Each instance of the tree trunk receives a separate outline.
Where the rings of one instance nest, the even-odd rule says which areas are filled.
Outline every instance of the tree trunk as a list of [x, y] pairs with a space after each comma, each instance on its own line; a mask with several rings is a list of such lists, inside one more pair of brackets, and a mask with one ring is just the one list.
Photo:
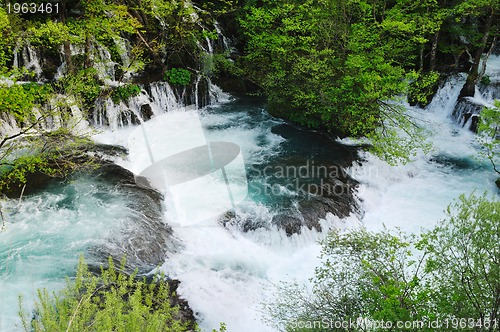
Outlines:
[[484, 30], [480, 45], [474, 54], [473, 63], [468, 75], [466, 82], [463, 87], [460, 93], [459, 98], [468, 97], [473, 97], [475, 92], [475, 87], [479, 80], [479, 68], [481, 57], [485, 50], [488, 39], [491, 29], [493, 20], [494, 12], [493, 8], [490, 8], [490, 14], [487, 19]]
[[436, 62], [437, 49], [438, 45], [439, 37], [440, 30], [438, 29], [435, 34], [434, 37], [431, 48], [430, 59], [429, 71], [433, 71], [435, 70]]
[[497, 40], [498, 38], [499, 37], [495, 36], [491, 44], [490, 48], [486, 54], [483, 60], [479, 74], [479, 81], [484, 76], [486, 69], [486, 64], [488, 59], [494, 50], [497, 44]]
[[92, 67], [91, 50], [92, 46], [91, 45], [91, 39], [89, 35], [87, 34], [85, 41], [85, 58], [84, 67], [86, 68], [90, 68]]
[[[64, 58], [66, 65], [66, 69], [67, 73], [73, 73], [74, 71], [71, 54], [71, 45], [69, 41], [64, 41], [63, 46]], [[61, 3], [60, 20], [63, 24], [66, 24], [66, 14], [68, 9], [67, 8], [67, 1], [63, 0]]]
[[420, 46], [419, 55], [419, 70], [424, 70], [424, 45], [422, 45]]
[[74, 72], [74, 68], [72, 60], [71, 51], [71, 45], [69, 41], [65, 41], [63, 47], [64, 45], [64, 53], [66, 65], [67, 73], [72, 73]]

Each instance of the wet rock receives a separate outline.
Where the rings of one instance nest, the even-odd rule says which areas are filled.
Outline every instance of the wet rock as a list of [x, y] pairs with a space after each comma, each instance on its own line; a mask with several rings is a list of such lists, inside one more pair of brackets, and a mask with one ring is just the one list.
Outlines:
[[[263, 220], [260, 216], [244, 217], [233, 211], [228, 212], [219, 219], [220, 223], [226, 227], [237, 227], [244, 232], [252, 231], [261, 228], [269, 228], [273, 226], [283, 229], [288, 236], [301, 233], [302, 226], [322, 232], [320, 221], [330, 213], [340, 218], [344, 218], [358, 212], [357, 201], [355, 197], [357, 182], [350, 177], [343, 166], [325, 161], [317, 161], [313, 164], [298, 156], [290, 158], [279, 159], [274, 163], [266, 165], [267, 188], [270, 195], [283, 195], [275, 198], [283, 201], [276, 209], [278, 210], [271, 220]], [[280, 192], [274, 188], [284, 188], [289, 192]], [[257, 170], [255, 176], [263, 176]], [[294, 192], [291, 197], [286, 197], [290, 192]]]
[[171, 293], [170, 304], [172, 306], [178, 306], [179, 308], [178, 316], [177, 318], [183, 322], [188, 322], [187, 331], [195, 331], [195, 327], [196, 321], [193, 310], [190, 307], [188, 301], [178, 296], [177, 290], [179, 285], [181, 282], [178, 280], [172, 279], [168, 280], [170, 295]]
[[[163, 196], [153, 189], [137, 183], [133, 173], [117, 165], [111, 164], [103, 166], [96, 171], [96, 179], [113, 185], [121, 195], [125, 195], [128, 202], [126, 206], [129, 210], [120, 233], [115, 238], [109, 239], [108, 243], [90, 250], [94, 263], [106, 265], [107, 259], [110, 255], [118, 266], [124, 256], [126, 259], [126, 273], [132, 273], [136, 268], [141, 273], [147, 273], [164, 262], [168, 253], [175, 252], [180, 245], [178, 241], [172, 236], [172, 228], [163, 220], [162, 205]], [[138, 182], [145, 183], [143, 180]]]
[[135, 113], [130, 110], [128, 110], [121, 113], [120, 114], [121, 122], [125, 125], [137, 125], [141, 124], [141, 122]]
[[[24, 196], [38, 193], [43, 190], [49, 185], [68, 181], [65, 171], [84, 171], [99, 165], [106, 165], [111, 163], [110, 157], [123, 156], [128, 152], [125, 148], [112, 145], [88, 143], [75, 146], [69, 151], [64, 150], [59, 151], [60, 159], [53, 160], [49, 162], [49, 166], [57, 170], [60, 165], [66, 165], [71, 164], [80, 166], [64, 170], [60, 173], [56, 173], [49, 175], [40, 171], [28, 172], [25, 174], [26, 180], [24, 184], [18, 180], [14, 179], [10, 181], [8, 187], [3, 188], [1, 193], [10, 198], [17, 198]], [[50, 140], [58, 140], [57, 136], [52, 137], [47, 139], [47, 146], [62, 145], [69, 145], [69, 143], [75, 143], [76, 138], [69, 136], [59, 138], [60, 142], [53, 142]]]
[[477, 127], [479, 120], [479, 115], [484, 106], [485, 105], [478, 104], [471, 98], [466, 97], [460, 99], [456, 105], [452, 114], [452, 115], [456, 120], [462, 127], [468, 127], [468, 129], [474, 132], [477, 132]]
[[283, 214], [278, 214], [273, 217], [272, 222], [275, 225], [282, 229], [286, 232], [287, 236], [290, 236], [294, 234], [299, 234], [301, 233], [301, 229], [304, 225], [302, 220], [294, 216]]
[[143, 120], [146, 121], [150, 120], [153, 116], [154, 114], [150, 105], [149, 104], [145, 104], [140, 106], [140, 113]]

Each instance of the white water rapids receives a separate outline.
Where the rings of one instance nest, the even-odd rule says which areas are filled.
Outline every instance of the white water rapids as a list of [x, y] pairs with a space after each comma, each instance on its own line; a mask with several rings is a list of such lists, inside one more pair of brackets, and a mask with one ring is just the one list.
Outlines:
[[[306, 283], [313, 274], [320, 248], [317, 241], [325, 235], [309, 229], [288, 238], [283, 231], [275, 228], [244, 232], [235, 228], [226, 229], [218, 224], [214, 213], [207, 213], [212, 216], [200, 224], [174, 228], [174, 232], [185, 246], [179, 253], [169, 256], [161, 270], [182, 281], [178, 292], [188, 299], [193, 310], [198, 313], [202, 328], [208, 330], [218, 326], [220, 322], [226, 322], [229, 331], [273, 331], [261, 321], [261, 302], [268, 300], [274, 283], [295, 280]], [[458, 126], [450, 117], [463, 81], [463, 76], [450, 80], [442, 87], [429, 107], [419, 111], [422, 121], [431, 134], [429, 138], [434, 144], [432, 155], [421, 155], [407, 165], [391, 166], [368, 153], [364, 154], [365, 161], [359, 166], [353, 166], [349, 172], [360, 182], [359, 193], [363, 215], [359, 216], [353, 215], [344, 221], [330, 214], [322, 223], [326, 227], [348, 227], [361, 224], [373, 230], [397, 227], [410, 232], [420, 232], [422, 228], [430, 228], [443, 217], [446, 206], [463, 193], [494, 191], [494, 175], [487, 161], [477, 159], [477, 148], [474, 134]], [[240, 146], [247, 164], [264, 162], [274, 154], [279, 154], [283, 138], [271, 132], [271, 128], [279, 122], [268, 117], [255, 126], [249, 119], [256, 110], [220, 111], [213, 108], [202, 113], [201, 120], [205, 128], [207, 140], [233, 142]], [[267, 205], [247, 200], [236, 210], [241, 214], [249, 213], [253, 218], [272, 219], [272, 213]], [[199, 145], [202, 139], [188, 134], [177, 140], [186, 147]], [[148, 158], [144, 153], [135, 155], [131, 153], [130, 158], [131, 166], [146, 163]], [[149, 140], [161, 140], [164, 134], [159, 126], [157, 131], [148, 131]], [[167, 211], [166, 220], [175, 220], [174, 216]], [[196, 209], [198, 202], [194, 201], [192, 208]]]
[[[288, 237], [283, 230], [260, 228], [246, 232], [237, 227], [223, 227], [217, 221], [222, 207], [216, 204], [203, 207], [206, 217], [187, 224], [178, 221], [180, 205], [174, 206], [167, 191], [165, 205], [165, 220], [173, 225], [174, 235], [181, 240], [183, 248], [167, 257], [161, 269], [174, 278], [181, 280], [179, 292], [187, 300], [199, 319], [202, 329], [210, 331], [224, 321], [231, 332], [274, 331], [262, 322], [261, 303], [270, 299], [273, 283], [292, 280], [307, 283], [319, 261], [320, 246], [316, 242], [325, 235], [308, 229]], [[445, 83], [429, 106], [424, 111], [413, 107], [430, 133], [429, 139], [435, 145], [431, 155], [419, 155], [408, 165], [390, 166], [368, 153], [364, 153], [362, 165], [353, 165], [348, 171], [360, 183], [358, 191], [361, 213], [342, 220], [332, 215], [321, 221], [323, 228], [340, 227], [345, 228], [362, 224], [372, 230], [397, 227], [409, 232], [420, 232], [422, 228], [430, 228], [443, 218], [445, 207], [461, 194], [489, 192], [490, 197], [495, 193], [495, 176], [488, 162], [477, 157], [477, 145], [474, 134], [461, 127], [450, 117], [464, 79], [458, 76]], [[64, 209], [58, 205], [62, 193], [49, 193], [28, 198], [18, 208], [12, 200], [9, 214], [10, 224], [0, 236], [2, 267], [0, 271], [0, 331], [12, 331], [20, 328], [17, 318], [17, 294], [24, 293], [26, 302], [33, 301], [37, 287], [56, 289], [62, 285], [61, 276], [75, 264], [77, 253], [90, 242], [100, 242], [93, 237], [105, 238], [109, 222], [120, 218], [120, 197], [101, 202], [102, 211], [86, 200], [95, 197], [92, 181], [74, 184], [79, 198], [76, 208]], [[96, 138], [101, 142], [124, 145], [130, 149], [130, 156], [119, 164], [138, 174], [154, 161], [211, 142], [230, 142], [239, 146], [245, 165], [264, 164], [271, 158], [283, 152], [284, 137], [272, 132], [272, 128], [282, 122], [267, 115], [260, 105], [228, 101], [222, 105], [209, 107], [202, 111], [190, 110], [170, 111], [171, 115], [152, 117], [145, 133], [147, 140], [133, 127], [105, 131]], [[246, 199], [235, 208], [239, 215], [262, 220], [271, 219], [273, 215], [273, 197], [267, 201]], [[197, 197], [183, 205], [187, 210], [200, 208], [200, 197], [215, 180], [209, 179], [202, 186], [178, 186], [176, 194]], [[498, 74], [498, 57], [492, 57], [488, 74], [494, 79]], [[239, 181], [236, 175], [241, 164], [228, 169], [229, 181]], [[478, 92], [477, 98], [491, 104], [490, 94]], [[76, 227], [81, 237], [67, 236]]]

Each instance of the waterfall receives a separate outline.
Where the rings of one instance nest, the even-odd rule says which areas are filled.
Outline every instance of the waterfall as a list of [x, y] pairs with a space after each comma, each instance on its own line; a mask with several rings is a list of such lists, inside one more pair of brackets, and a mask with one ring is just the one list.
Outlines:
[[94, 67], [97, 71], [100, 78], [104, 80], [107, 85], [113, 85], [113, 81], [115, 80], [115, 66], [117, 63], [112, 60], [111, 54], [109, 50], [103, 45], [99, 43], [94, 44], [95, 47], [92, 53], [92, 60], [94, 64]]
[[[101, 127], [109, 127], [109, 129], [114, 130], [127, 126], [139, 124], [163, 113], [187, 107], [199, 109], [207, 105], [224, 102], [228, 102], [231, 98], [229, 94], [225, 93], [208, 78], [197, 76], [194, 83], [189, 89], [185, 87], [178, 93], [166, 82], [158, 82], [146, 84], [141, 86], [141, 91], [139, 95], [131, 98], [126, 102], [120, 102], [116, 105], [110, 97], [97, 99], [92, 112], [91, 122], [94, 126]], [[204, 86], [202, 90], [200, 86], [202, 82]], [[187, 97], [191, 94], [191, 98]]]
[[12, 114], [5, 112], [0, 112], [0, 134], [7, 136], [10, 136], [16, 134], [20, 131], [20, 129], [15, 118]]
[[224, 34], [217, 21], [215, 22], [214, 23], [214, 27], [218, 35], [218, 38], [221, 42], [222, 40], [222, 47], [223, 51], [230, 53], [234, 51], [235, 50], [231, 45], [230, 41]]
[[159, 115], [163, 113], [182, 108], [187, 105], [183, 104], [181, 99], [177, 98], [173, 90], [167, 82], [157, 82], [143, 86], [139, 95], [131, 98], [126, 102], [120, 102], [116, 105], [110, 97], [98, 99], [95, 104], [92, 116], [92, 124], [98, 127], [108, 127], [112, 130], [131, 125], [136, 125], [148, 120], [153, 116]]
[[37, 80], [42, 80], [42, 67], [36, 50], [32, 47], [28, 41], [23, 44], [17, 44], [13, 51], [14, 56], [13, 63], [13, 67], [16, 68], [24, 67], [28, 70], [34, 71]]
[[500, 99], [500, 55], [491, 55], [488, 60], [484, 77], [488, 80], [480, 83], [476, 86], [474, 97], [466, 97], [457, 101], [454, 109], [452, 115], [460, 125], [474, 132], [476, 131], [481, 111], [484, 107], [492, 107], [495, 100]]
[[65, 55], [64, 47], [62, 44], [59, 48], [59, 55], [61, 60], [61, 64], [56, 70], [56, 72], [54, 76], [54, 80], [59, 80], [62, 78], [63, 78], [67, 71], [67, 65]]

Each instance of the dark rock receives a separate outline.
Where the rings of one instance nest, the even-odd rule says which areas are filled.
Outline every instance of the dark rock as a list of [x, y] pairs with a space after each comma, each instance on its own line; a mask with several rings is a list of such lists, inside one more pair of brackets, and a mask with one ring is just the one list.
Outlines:
[[153, 116], [154, 114], [150, 105], [148, 104], [143, 104], [145, 105], [141, 105], [140, 112], [141, 116], [144, 121], [146, 121], [150, 120]]
[[179, 307], [178, 317], [177, 318], [183, 322], [188, 322], [187, 331], [195, 330], [196, 320], [193, 310], [189, 306], [188, 301], [178, 296], [178, 287], [181, 282], [175, 279], [169, 279], [168, 281], [170, 294], [171, 298], [170, 299], [170, 305]]
[[478, 87], [481, 94], [484, 95], [489, 96], [489, 99], [496, 100], [500, 99], [500, 81], [496, 80], [498, 81], [493, 81], [488, 84], [479, 84]]
[[471, 99], [467, 97], [460, 99], [457, 103], [452, 114], [456, 121], [464, 127], [464, 126], [468, 125], [469, 130], [474, 131], [472, 132], [477, 132], [477, 127], [479, 120], [479, 115], [484, 106], [476, 103]]
[[472, 115], [471, 118], [471, 123], [469, 129], [475, 133], [477, 133], [478, 129], [478, 126], [480, 118], [479, 115]]
[[141, 122], [135, 113], [129, 110], [128, 110], [121, 113], [120, 112], [121, 123], [124, 125], [137, 125], [141, 124]]
[[240, 229], [244, 232], [247, 232], [255, 230], [259, 228], [269, 228], [269, 223], [263, 220], [251, 219], [247, 218], [243, 218], [232, 210], [227, 212], [218, 218], [218, 222], [223, 226], [227, 228], [236, 227]]
[[105, 159], [105, 156], [124, 156], [128, 154], [128, 150], [124, 147], [116, 145], [103, 144], [99, 143], [95, 143], [91, 148], [91, 150], [102, 154], [103, 155], [103, 159]]
[[496, 186], [500, 189], [500, 178], [496, 178], [498, 179], [495, 181]]
[[237, 217], [236, 213], [232, 210], [231, 210], [229, 211], [228, 211], [221, 216], [218, 221], [225, 227], [229, 225], [234, 222], [234, 221]]
[[60, 182], [66, 181], [65, 179], [48, 175], [39, 171], [34, 172], [25, 174], [27, 179], [25, 183], [19, 182], [14, 180], [10, 182], [8, 188], [3, 188], [1, 193], [5, 195], [8, 198], [18, 198], [38, 193], [42, 190], [47, 186], [55, 181]]
[[225, 92], [232, 94], [230, 95], [241, 96], [256, 94], [260, 88], [257, 85], [245, 79], [240, 77], [228, 76], [221, 76], [216, 78], [213, 82], [218, 86]]
[[299, 234], [301, 233], [301, 229], [303, 225], [303, 221], [294, 216], [283, 214], [278, 214], [273, 217], [272, 222], [274, 224], [285, 231], [288, 237], [294, 234]]
[[40, 56], [41, 62], [42, 74], [45, 78], [49, 80], [53, 80], [57, 72], [58, 67], [62, 65], [61, 57], [59, 53], [56, 49], [44, 48], [40, 48]]
[[440, 154], [432, 157], [429, 160], [432, 162], [440, 164], [449, 167], [459, 170], [473, 170], [478, 168], [478, 164], [469, 158], [465, 157], [457, 157]]
[[163, 80], [164, 72], [165, 69], [160, 66], [157, 66], [153, 64], [149, 64], [151, 65], [146, 66], [145, 70], [141, 71], [136, 75], [135, 74], [132, 83], [138, 84], [142, 84], [147, 85], [154, 82], [159, 82]]
[[[1, 193], [10, 198], [18, 198], [22, 195], [29, 195], [36, 194], [43, 190], [49, 185], [67, 181], [67, 174], [64, 172], [79, 171], [83, 171], [98, 165], [107, 165], [111, 163], [110, 157], [115, 156], [122, 156], [127, 154], [127, 150], [123, 147], [103, 144], [95, 144], [89, 143], [74, 147], [71, 151], [59, 150], [58, 154], [62, 156], [61, 159], [54, 160], [49, 162], [49, 166], [57, 170], [60, 165], [73, 164], [82, 166], [80, 168], [68, 169], [52, 175], [47, 174], [37, 170], [33, 172], [25, 172], [26, 184], [15, 180], [10, 181], [8, 188], [3, 188]], [[70, 135], [65, 136], [46, 137], [47, 146], [64, 145], [68, 145], [69, 142], [74, 143], [76, 138]]]
[[[209, 87], [208, 82], [207, 80], [202, 78], [199, 82], [197, 91], [194, 91], [194, 93], [197, 93], [198, 107], [203, 107], [210, 104]], [[192, 101], [193, 105], [195, 102], [195, 96], [193, 93]]]
[[92, 261], [99, 265], [106, 265], [107, 259], [110, 255], [118, 266], [122, 258], [126, 256], [126, 272], [130, 273], [137, 269], [142, 273], [147, 273], [157, 266], [163, 263], [168, 252], [175, 252], [180, 245], [177, 240], [172, 237], [172, 229], [163, 221], [162, 204], [163, 198], [161, 194], [150, 188], [137, 184], [133, 173], [117, 165], [109, 164], [101, 167], [95, 173], [95, 179], [113, 185], [121, 194], [126, 196], [129, 203], [125, 207], [131, 211], [127, 216], [120, 234], [116, 238], [110, 239], [104, 245], [91, 249]]
[[[281, 204], [278, 213], [270, 220], [244, 218], [233, 211], [226, 212], [219, 220], [225, 227], [239, 227], [244, 233], [260, 228], [268, 228], [272, 225], [284, 230], [288, 236], [301, 232], [302, 227], [322, 231], [319, 220], [325, 218], [329, 212], [343, 219], [355, 212], [359, 212], [355, 198], [357, 183], [345, 172], [344, 168], [335, 164], [324, 162], [318, 162], [314, 164], [310, 164], [306, 167], [307, 161], [303, 158], [296, 156], [292, 158], [276, 160], [276, 164], [266, 164], [266, 174], [268, 183], [271, 187], [275, 184], [291, 188], [296, 192], [297, 197], [292, 198], [290, 202]], [[290, 170], [289, 175], [284, 171], [288, 166]], [[276, 173], [271, 172], [276, 167]]]

